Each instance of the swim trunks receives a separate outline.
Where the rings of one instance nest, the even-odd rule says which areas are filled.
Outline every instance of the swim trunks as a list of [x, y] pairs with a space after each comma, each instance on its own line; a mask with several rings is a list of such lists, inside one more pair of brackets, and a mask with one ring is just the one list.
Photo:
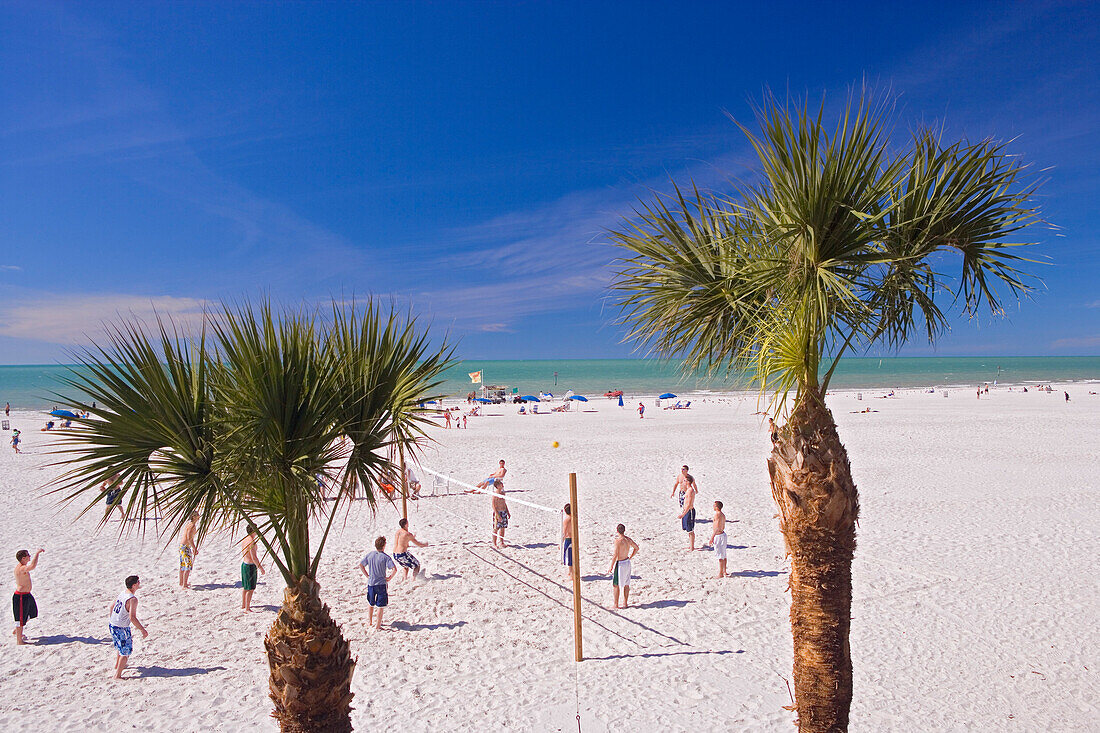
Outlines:
[[249, 563], [241, 563], [242, 589], [246, 591], [255, 591], [257, 584], [257, 566]]
[[180, 571], [190, 571], [193, 569], [194, 549], [189, 545], [184, 544], [179, 547], [180, 563]]
[[714, 547], [715, 555], [718, 560], [727, 560], [727, 536], [725, 532], [722, 532], [714, 537]]
[[119, 497], [121, 493], [121, 489], [112, 489], [107, 492], [105, 499], [105, 503], [109, 506], [114, 506], [118, 501]]
[[615, 566], [613, 574], [613, 586], [626, 587], [630, 585], [631, 567], [631, 561], [628, 559], [618, 560]]
[[404, 552], [402, 553], [394, 553], [393, 558], [397, 564], [408, 569], [415, 569], [420, 567], [419, 561], [409, 552]]
[[696, 512], [695, 508], [691, 508], [681, 519], [682, 525], [682, 529], [687, 532], [693, 532], [695, 526]]
[[13, 594], [12, 603], [13, 615], [15, 623], [22, 625], [28, 621], [37, 617], [38, 611], [35, 599], [29, 592], [17, 592]]
[[571, 538], [565, 538], [563, 544], [563, 552], [562, 561], [563, 565], [571, 567], [573, 564], [573, 546]]
[[508, 528], [508, 522], [510, 515], [507, 510], [501, 510], [496, 512], [496, 517], [494, 525], [495, 529], [500, 530]]
[[132, 630], [128, 627], [120, 627], [108, 624], [115, 648], [120, 656], [130, 656], [133, 650], [132, 635]]
[[368, 586], [367, 593], [367, 599], [370, 606], [374, 607], [383, 608], [388, 605], [388, 585], [378, 585]]

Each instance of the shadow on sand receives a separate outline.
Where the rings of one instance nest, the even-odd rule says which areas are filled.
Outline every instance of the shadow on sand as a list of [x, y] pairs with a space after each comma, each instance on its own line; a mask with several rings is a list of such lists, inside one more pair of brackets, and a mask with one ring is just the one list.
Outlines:
[[56, 645], [72, 643], [79, 643], [93, 645], [100, 645], [110, 643], [106, 640], [87, 636], [79, 637], [64, 635], [54, 635], [38, 637], [34, 644], [39, 645]]
[[169, 668], [158, 666], [138, 666], [133, 668], [138, 674], [140, 678], [165, 678], [195, 676], [206, 674], [216, 671], [222, 671], [227, 668], [219, 666], [207, 668], [198, 667]]
[[633, 658], [667, 657], [672, 656], [716, 655], [743, 654], [745, 650], [694, 650], [692, 651], [679, 651], [627, 654], [611, 655], [600, 657], [589, 656], [585, 658], [588, 660], [611, 660]]
[[241, 583], [208, 583], [204, 584], [194, 584], [190, 586], [191, 590], [203, 591], [228, 589], [241, 587]]
[[391, 623], [392, 628], [401, 630], [410, 631], [428, 630], [451, 629], [459, 628], [466, 625], [467, 621], [460, 621], [452, 623], [422, 624], [416, 624], [400, 621], [395, 621]]
[[747, 577], [751, 578], [764, 577], [774, 577], [788, 574], [787, 571], [759, 570], [745, 570], [729, 573], [729, 577]]
[[669, 608], [681, 608], [696, 601], [690, 600], [682, 600], [669, 599], [665, 600], [653, 601], [647, 603], [639, 604], [629, 608], [642, 609]]

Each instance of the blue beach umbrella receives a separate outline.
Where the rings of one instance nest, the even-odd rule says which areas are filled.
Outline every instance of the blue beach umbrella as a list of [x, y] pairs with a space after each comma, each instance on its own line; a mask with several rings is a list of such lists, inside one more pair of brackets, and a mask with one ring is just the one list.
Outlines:
[[567, 399], [583, 402], [588, 402], [588, 399], [586, 397], [579, 395], [572, 395]]
[[57, 409], [48, 413], [52, 416], [62, 418], [66, 418], [73, 419], [78, 418], [78, 415], [68, 410]]
[[539, 398], [532, 395], [527, 395], [520, 398], [523, 402], [538, 402], [542, 401]]
[[658, 399], [673, 399], [677, 397], [678, 396], [672, 393], [665, 393], [660, 395]]
[[492, 400], [486, 398], [480, 397], [476, 397], [478, 398], [474, 398], [474, 401], [481, 403], [487, 403], [491, 404]]

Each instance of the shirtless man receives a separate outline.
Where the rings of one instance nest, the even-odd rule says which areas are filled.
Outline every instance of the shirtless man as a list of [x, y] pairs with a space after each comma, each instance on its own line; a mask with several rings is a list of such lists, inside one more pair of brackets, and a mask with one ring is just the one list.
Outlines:
[[567, 502], [564, 506], [564, 513], [561, 532], [562, 556], [562, 562], [565, 572], [565, 578], [570, 579], [573, 565], [573, 547], [572, 532], [571, 505]]
[[14, 569], [15, 588], [12, 604], [14, 620], [16, 625], [12, 632], [16, 639], [16, 644], [20, 645], [25, 644], [24, 635], [24, 627], [27, 621], [37, 617], [38, 613], [36, 602], [31, 593], [32, 587], [30, 572], [36, 568], [39, 556], [45, 551], [39, 547], [32, 557], [28, 550], [21, 550], [16, 553], [17, 564]]
[[669, 496], [676, 496], [679, 491], [678, 497], [681, 511], [678, 517], [681, 521], [682, 529], [688, 533], [689, 543], [688, 551], [694, 551], [695, 535], [694, 529], [696, 516], [694, 505], [694, 500], [697, 493], [697, 487], [694, 479], [688, 471], [688, 466], [684, 465], [674, 484], [673, 492]]
[[188, 522], [182, 531], [179, 549], [180, 560], [179, 577], [179, 586], [189, 590], [189, 576], [193, 566], [193, 562], [198, 553], [198, 549], [196, 541], [197, 531], [197, 522], [199, 518], [199, 511], [193, 511]]
[[629, 604], [629, 591], [631, 572], [631, 559], [638, 553], [639, 545], [625, 534], [625, 524], [617, 524], [614, 542], [614, 550], [612, 562], [609, 572], [612, 576], [614, 604], [616, 608], [620, 608], [619, 600], [620, 588], [623, 594], [623, 604], [621, 608], [626, 608]]
[[413, 581], [415, 581], [421, 569], [420, 563], [408, 549], [410, 544], [420, 547], [424, 547], [428, 545], [417, 540], [414, 534], [407, 529], [408, 519], [402, 518], [399, 522], [399, 528], [394, 537], [393, 560], [404, 569], [403, 580], [408, 578], [409, 569], [413, 570]]
[[498, 479], [494, 481], [494, 493], [492, 497], [492, 516], [493, 538], [493, 546], [502, 548], [506, 546], [504, 540], [504, 534], [507, 527], [510, 516], [504, 495], [503, 483]]
[[241, 571], [242, 579], [242, 610], [246, 613], [251, 612], [251, 600], [257, 584], [257, 570], [262, 574], [266, 574], [257, 553], [257, 538], [254, 531], [250, 531], [243, 542]]
[[719, 567], [718, 578], [726, 578], [727, 548], [727, 536], [725, 532], [726, 518], [723, 512], [723, 502], [715, 501], [713, 506], [715, 511], [712, 526], [712, 533], [708, 545], [713, 546]]
[[[500, 481], [503, 486], [503, 479], [507, 472], [505, 466], [505, 462], [502, 458], [499, 462], [499, 468], [482, 481], [477, 484], [477, 488], [483, 490], [487, 490], [490, 486], [498, 481]], [[468, 491], [465, 493], [476, 493], [472, 491]]]

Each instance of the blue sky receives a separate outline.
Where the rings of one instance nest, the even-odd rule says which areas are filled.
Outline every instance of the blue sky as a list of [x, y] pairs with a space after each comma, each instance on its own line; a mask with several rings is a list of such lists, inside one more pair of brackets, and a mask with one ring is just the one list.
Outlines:
[[1012, 148], [1049, 178], [1041, 193], [1045, 215], [1059, 230], [1035, 230], [1054, 264], [1040, 269], [1047, 288], [1002, 321], [959, 319], [935, 352], [917, 342], [902, 354], [1100, 354], [1100, 144], [1100, 12], [1090, 3], [878, 3], [863, 5], [696, 3], [73, 3], [0, 3], [0, 363], [51, 363], [119, 313], [147, 316], [153, 308], [187, 321], [211, 301], [268, 294], [287, 303], [372, 294], [396, 298], [461, 339], [460, 355], [484, 358], [573, 358], [630, 356], [605, 297], [613, 253], [602, 234], [670, 178], [716, 187], [751, 170], [752, 157], [725, 112], [744, 120], [765, 87], [839, 101], [863, 78], [898, 95], [898, 130], [941, 120], [950, 136], [1015, 138]]

